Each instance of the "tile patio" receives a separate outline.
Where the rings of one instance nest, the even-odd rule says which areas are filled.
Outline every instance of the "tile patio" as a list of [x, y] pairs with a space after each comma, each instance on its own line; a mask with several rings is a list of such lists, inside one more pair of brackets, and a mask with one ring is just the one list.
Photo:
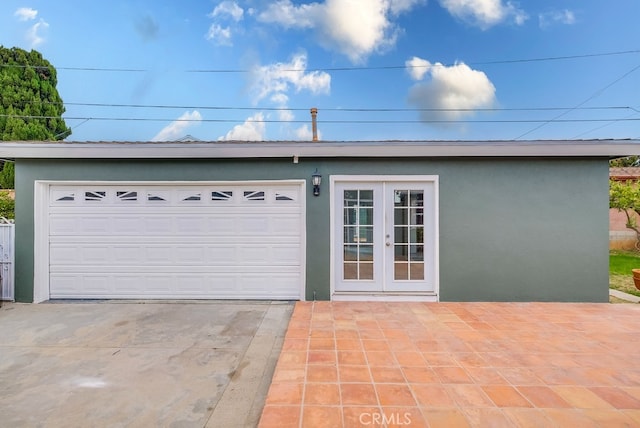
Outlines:
[[399, 303], [359, 302], [298, 302], [291, 319], [259, 425], [263, 428], [278, 427], [462, 427], [565, 427], [640, 426], [640, 366], [634, 359], [640, 352], [640, 305], [542, 303]]

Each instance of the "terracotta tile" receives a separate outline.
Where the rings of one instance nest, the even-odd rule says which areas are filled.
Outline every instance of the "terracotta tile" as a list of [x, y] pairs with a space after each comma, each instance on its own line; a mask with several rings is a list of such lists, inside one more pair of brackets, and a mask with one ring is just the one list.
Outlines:
[[310, 334], [311, 339], [317, 339], [321, 338], [332, 339], [334, 338], [334, 330], [333, 328], [331, 329], [313, 329]]
[[356, 382], [372, 382], [369, 367], [365, 365], [340, 365], [338, 370], [340, 382], [345, 382], [349, 383]]
[[283, 351], [307, 351], [309, 339], [304, 339], [288, 338], [284, 340], [282, 348]]
[[513, 425], [521, 428], [537, 428], [554, 426], [542, 410], [529, 408], [502, 408], [503, 413], [511, 420], [514, 422]]
[[391, 352], [377, 351], [367, 351], [366, 354], [367, 362], [372, 366], [398, 366]]
[[321, 406], [304, 406], [302, 416], [302, 427], [327, 428], [333, 428], [342, 426], [342, 411], [341, 407]]
[[283, 351], [280, 355], [278, 361], [278, 366], [284, 368], [304, 367], [306, 363], [307, 356], [307, 352], [293, 351]]
[[364, 365], [367, 363], [364, 352], [356, 351], [340, 351], [339, 349], [338, 354], [338, 364], [360, 365]]
[[360, 329], [359, 331], [360, 339], [363, 340], [384, 340], [385, 338], [383, 333], [381, 329], [377, 328], [373, 328], [375, 329]]
[[427, 363], [432, 366], [456, 366], [457, 362], [451, 353], [447, 353], [439, 352], [437, 353], [429, 352], [422, 354]]
[[489, 367], [466, 367], [465, 370], [475, 383], [479, 384], [488, 385], [503, 385], [508, 384], [508, 381], [501, 376], [498, 369], [493, 368]]
[[631, 427], [639, 425], [633, 418], [623, 412], [618, 410], [602, 409], [584, 409], [583, 412], [587, 418], [602, 427]]
[[545, 386], [518, 386], [517, 390], [536, 407], [543, 408], [568, 408], [572, 406], [550, 388]]
[[409, 367], [422, 367], [428, 365], [420, 352], [411, 352], [413, 351], [405, 352], [394, 352], [393, 353], [396, 360], [400, 366]]
[[306, 379], [307, 382], [337, 382], [337, 367], [334, 365], [323, 365], [311, 364], [307, 366]]
[[613, 406], [585, 387], [577, 386], [555, 386], [550, 388], [559, 395], [573, 407], [581, 409], [591, 408], [612, 409]]
[[544, 382], [539, 378], [530, 370], [526, 368], [520, 367], [515, 367], [511, 368], [502, 368], [498, 369], [499, 374], [514, 386], [527, 385], [531, 386], [538, 385], [544, 385]]
[[513, 428], [513, 422], [505, 415], [501, 409], [497, 408], [462, 408], [463, 412], [472, 427], [484, 427], [501, 428], [499, 427], [509, 428]]
[[590, 390], [613, 406], [618, 409], [640, 409], [640, 400], [628, 394], [623, 389], [612, 387], [591, 387]]
[[461, 410], [457, 409], [433, 409], [423, 408], [422, 411], [425, 418], [430, 427], [454, 427], [459, 428], [470, 427], [468, 420], [465, 417]]
[[355, 340], [359, 341], [360, 337], [357, 329], [337, 329], [334, 334], [336, 339], [344, 339]]
[[416, 406], [416, 403], [408, 385], [404, 384], [375, 384], [375, 388], [377, 392], [381, 406]]
[[405, 378], [403, 372], [400, 368], [392, 367], [372, 367], [370, 368], [373, 381], [376, 383], [405, 383]]
[[272, 380], [272, 382], [304, 382], [305, 378], [305, 370], [303, 366], [299, 368], [277, 368], [274, 373]]
[[288, 328], [285, 338], [288, 339], [306, 339], [308, 338], [310, 333], [308, 328]]
[[473, 383], [473, 381], [464, 369], [460, 367], [434, 366], [433, 369], [434, 371], [440, 379], [442, 383], [448, 384], [455, 383]]
[[[483, 359], [479, 353], [473, 352], [468, 352], [464, 353], [456, 353], [452, 355], [453, 359], [456, 363], [464, 368], [473, 367], [487, 367], [488, 363]], [[453, 365], [451, 364], [444, 364], [447, 365]]]
[[303, 383], [285, 382], [281, 382], [279, 383], [272, 383], [267, 395], [266, 404], [300, 404], [302, 400]]
[[386, 340], [378, 340], [362, 339], [362, 345], [365, 351], [381, 351], [390, 352], [389, 346]]
[[495, 405], [479, 386], [473, 385], [458, 384], [446, 385], [446, 389], [449, 395], [455, 403], [462, 408], [471, 407], [495, 407]]
[[376, 406], [343, 406], [344, 427], [365, 427], [380, 428], [384, 426], [381, 416], [382, 410]]
[[339, 389], [337, 383], [308, 383], [305, 385], [304, 400], [304, 405], [340, 405], [341, 403]]
[[428, 425], [419, 408], [415, 407], [403, 407], [383, 406], [380, 419], [385, 423], [388, 428], [402, 427], [403, 428], [427, 428]]
[[547, 419], [551, 421], [555, 426], [564, 427], [597, 428], [596, 427], [600, 428], [599, 424], [592, 420], [585, 414], [583, 410], [575, 409], [541, 409]]
[[338, 338], [340, 339], [336, 339], [336, 349], [341, 350], [359, 350], [359, 351], [363, 350], [363, 347], [359, 339], [348, 339]]
[[336, 364], [336, 351], [318, 350], [310, 350], [308, 354], [308, 358], [307, 362], [310, 364]]
[[452, 408], [456, 406], [455, 402], [448, 393], [446, 388], [442, 385], [430, 384], [410, 384], [410, 387], [419, 406], [430, 407], [441, 407]]
[[378, 400], [373, 385], [365, 383], [341, 383], [340, 388], [343, 405], [356, 405], [377, 406], [378, 404]]
[[336, 344], [333, 338], [314, 338], [312, 337], [309, 342], [309, 350], [335, 350]]
[[409, 339], [409, 337], [405, 329], [404, 328], [400, 328], [398, 329], [384, 329], [382, 330], [383, 334], [386, 339]]
[[263, 410], [258, 427], [261, 428], [298, 428], [300, 421], [300, 406], [266, 405]]
[[402, 367], [402, 371], [405, 377], [409, 383], [440, 383], [440, 377], [436, 374], [434, 370], [428, 367]]
[[640, 426], [640, 410], [622, 410], [623, 413], [627, 416], [635, 422], [632, 426]]
[[498, 407], [532, 407], [532, 404], [526, 399], [513, 387], [504, 385], [489, 385], [480, 387]]

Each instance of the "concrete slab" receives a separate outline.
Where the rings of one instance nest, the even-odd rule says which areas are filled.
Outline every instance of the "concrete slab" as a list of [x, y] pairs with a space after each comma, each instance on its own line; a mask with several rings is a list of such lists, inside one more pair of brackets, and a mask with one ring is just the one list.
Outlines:
[[0, 308], [0, 410], [5, 426], [99, 426], [244, 427], [257, 425], [293, 307], [287, 302], [112, 302], [55, 303], [35, 305], [5, 304]]

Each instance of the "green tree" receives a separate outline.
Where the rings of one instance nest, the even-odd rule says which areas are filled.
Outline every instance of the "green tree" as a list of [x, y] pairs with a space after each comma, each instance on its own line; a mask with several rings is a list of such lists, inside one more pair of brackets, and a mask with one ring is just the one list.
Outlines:
[[0, 171], [0, 188], [7, 189], [14, 189], [15, 167], [15, 163], [10, 161], [5, 161], [2, 171]]
[[[67, 126], [62, 116], [65, 110], [62, 100], [57, 91], [57, 76], [56, 69], [38, 52], [34, 50], [28, 52], [19, 48], [6, 48], [0, 45], [0, 141], [11, 141], [30, 140], [49, 141], [62, 140], [71, 134], [71, 130]], [[4, 168], [11, 169], [2, 172], [2, 188], [13, 187], [13, 179], [9, 184], [3, 180], [13, 177], [13, 163], [7, 161]]]
[[638, 156], [628, 156], [626, 157], [625, 157], [614, 159], [609, 162], [611, 167], [635, 167], [640, 166], [640, 157]]
[[633, 230], [636, 234], [637, 243], [640, 243], [640, 229], [634, 213], [640, 215], [640, 182], [635, 180], [620, 181], [610, 180], [609, 198], [610, 208], [614, 208], [625, 213], [627, 219], [626, 226], [628, 229]]
[[61, 140], [70, 135], [71, 131], [67, 126], [62, 116], [65, 110], [62, 100], [57, 91], [57, 72], [50, 62], [43, 58], [42, 54], [34, 50], [28, 52], [18, 48], [6, 48], [0, 45], [0, 140]]

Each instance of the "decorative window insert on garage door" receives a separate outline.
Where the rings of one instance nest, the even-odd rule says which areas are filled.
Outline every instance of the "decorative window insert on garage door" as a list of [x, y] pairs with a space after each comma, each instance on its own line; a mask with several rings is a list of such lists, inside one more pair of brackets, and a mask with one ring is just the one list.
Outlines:
[[304, 181], [296, 181], [192, 183], [120, 183], [108, 182], [92, 183], [36, 182], [36, 290], [34, 301], [41, 301], [49, 298], [190, 299], [303, 299], [305, 247], [305, 204]]

